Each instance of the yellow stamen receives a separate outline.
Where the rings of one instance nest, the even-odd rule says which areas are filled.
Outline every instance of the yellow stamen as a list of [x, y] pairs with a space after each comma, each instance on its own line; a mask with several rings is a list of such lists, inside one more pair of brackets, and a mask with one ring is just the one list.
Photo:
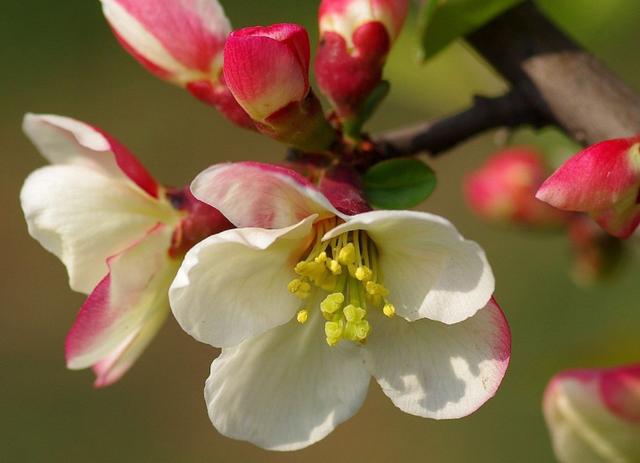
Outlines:
[[378, 283], [371, 281], [367, 281], [365, 286], [367, 294], [374, 296], [380, 296], [385, 297], [389, 295], [389, 291], [382, 285]]
[[372, 279], [373, 273], [369, 267], [365, 266], [359, 266], [355, 271], [355, 277], [360, 281], [368, 281]]
[[307, 322], [309, 315], [309, 311], [306, 309], [302, 309], [298, 311], [297, 316], [296, 318], [298, 323], [303, 324]]
[[329, 295], [321, 302], [320, 307], [322, 312], [326, 314], [333, 314], [339, 310], [342, 306], [345, 300], [344, 294], [340, 293], [334, 293]]
[[340, 275], [342, 272], [342, 267], [338, 261], [333, 259], [329, 260], [331, 261], [327, 261], [327, 268], [331, 271], [333, 275]]
[[342, 336], [344, 329], [344, 324], [341, 320], [336, 322], [330, 321], [325, 322], [325, 332], [327, 343], [331, 346], [335, 345], [339, 341]]
[[307, 282], [300, 279], [293, 279], [288, 285], [288, 290], [293, 294], [299, 298], [303, 299], [307, 298], [310, 294], [311, 289], [311, 285]]
[[366, 315], [366, 310], [360, 307], [355, 306], [350, 304], [343, 309], [343, 313], [345, 317], [348, 322], [358, 322], [362, 320]]
[[387, 303], [386, 303], [383, 308], [383, 314], [389, 318], [391, 318], [395, 315], [396, 311], [396, 310], [393, 304]]
[[[324, 327], [327, 345], [336, 346], [342, 339], [364, 344], [371, 331], [371, 327], [367, 317], [369, 310], [379, 310], [388, 318], [395, 316], [395, 307], [386, 299], [390, 292], [382, 283], [382, 274], [378, 262], [379, 254], [375, 244], [363, 230], [348, 231], [323, 242], [322, 237], [337, 225], [337, 220], [332, 219], [316, 223], [315, 241], [306, 257], [295, 265], [294, 269], [298, 276], [288, 284], [288, 291], [302, 299], [306, 299], [316, 291], [327, 291], [319, 306], [326, 323]], [[306, 323], [311, 315], [310, 310], [306, 305], [296, 313], [296, 320], [301, 324]]]
[[355, 249], [353, 243], [348, 243], [339, 251], [338, 258], [339, 263], [346, 266], [353, 264], [355, 261], [356, 256]]

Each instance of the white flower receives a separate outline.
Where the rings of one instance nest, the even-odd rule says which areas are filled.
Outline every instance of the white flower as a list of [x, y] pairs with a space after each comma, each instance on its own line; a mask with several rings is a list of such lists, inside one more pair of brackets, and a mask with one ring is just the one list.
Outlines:
[[551, 434], [554, 451], [559, 461], [563, 463], [590, 463], [603, 462], [630, 463], [640, 461], [640, 365], [635, 364], [616, 368], [566, 371], [558, 374], [550, 381], [544, 396], [544, 415]]
[[470, 414], [494, 395], [505, 373], [510, 355], [510, 332], [501, 310], [493, 300], [494, 278], [482, 250], [475, 243], [464, 240], [447, 220], [428, 213], [376, 211], [346, 217], [338, 212], [313, 186], [288, 169], [251, 163], [216, 165], [199, 175], [192, 185], [194, 196], [220, 210], [237, 228], [204, 240], [188, 252], [170, 291], [171, 309], [183, 328], [198, 340], [222, 348], [222, 355], [213, 362], [205, 392], [210, 418], [217, 429], [225, 435], [276, 450], [296, 450], [320, 440], [357, 411], [366, 395], [371, 375], [397, 407], [410, 414], [438, 419], [457, 418]]
[[[38, 169], [27, 178], [21, 192], [21, 201], [30, 234], [63, 262], [67, 269], [71, 288], [82, 293], [89, 294], [67, 339], [66, 354], [68, 367], [74, 369], [93, 367], [96, 374], [96, 387], [106, 386], [118, 380], [132, 365], [159, 329], [169, 312], [167, 291], [187, 248], [211, 233], [231, 226], [218, 212], [194, 199], [187, 190], [167, 190], [158, 184], [131, 153], [114, 139], [96, 128], [68, 118], [44, 115], [26, 115], [23, 129], [51, 165]], [[201, 229], [192, 225], [196, 221]]]

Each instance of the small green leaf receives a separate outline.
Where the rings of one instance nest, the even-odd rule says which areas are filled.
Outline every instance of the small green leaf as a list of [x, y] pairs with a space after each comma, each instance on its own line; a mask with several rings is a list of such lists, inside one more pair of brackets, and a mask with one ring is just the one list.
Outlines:
[[420, 35], [422, 56], [425, 60], [433, 56], [455, 40], [474, 31], [495, 17], [523, 0], [426, 0], [420, 15]]
[[377, 164], [368, 170], [362, 179], [365, 193], [372, 206], [382, 209], [406, 209], [414, 207], [429, 197], [436, 187], [436, 176], [433, 170], [423, 162], [414, 158], [388, 160]]

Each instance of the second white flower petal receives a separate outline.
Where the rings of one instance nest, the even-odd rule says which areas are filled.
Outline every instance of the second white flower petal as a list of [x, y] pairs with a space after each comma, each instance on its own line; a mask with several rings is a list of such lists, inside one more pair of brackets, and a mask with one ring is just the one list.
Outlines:
[[502, 311], [494, 302], [490, 303], [471, 318], [455, 325], [448, 325], [428, 320], [409, 322], [400, 318], [386, 319], [378, 315], [371, 335], [366, 346], [368, 366], [385, 393], [401, 410], [414, 415], [438, 419], [450, 419], [463, 417], [475, 411], [495, 394], [504, 376], [509, 362], [511, 341], [510, 332]]
[[325, 240], [350, 230], [364, 229], [377, 246], [383, 283], [390, 291], [389, 299], [395, 306], [398, 314], [409, 320], [427, 318], [449, 324], [456, 323], [470, 317], [487, 304], [494, 291], [495, 283], [492, 271], [483, 250], [474, 242], [464, 239], [450, 222], [441, 217], [423, 212], [401, 211], [373, 211], [354, 216], [327, 234]]
[[188, 252], [170, 290], [170, 300], [174, 315], [184, 330], [198, 340], [219, 347], [233, 346], [248, 338], [285, 323], [294, 316], [301, 302], [290, 294], [287, 288], [289, 281], [294, 278], [293, 267], [300, 253], [309, 243], [311, 230], [316, 216], [311, 216], [294, 226], [276, 230], [248, 228], [230, 230], [208, 238], [197, 245]]
[[297, 450], [321, 440], [339, 424], [352, 416], [361, 406], [367, 393], [370, 377], [355, 346], [329, 347], [324, 340], [323, 325], [324, 320], [317, 312], [302, 326], [294, 321], [251, 339], [234, 348], [224, 349], [222, 355], [213, 362], [210, 376], [204, 389], [210, 417], [215, 427], [225, 436], [249, 441], [261, 447], [272, 450]]

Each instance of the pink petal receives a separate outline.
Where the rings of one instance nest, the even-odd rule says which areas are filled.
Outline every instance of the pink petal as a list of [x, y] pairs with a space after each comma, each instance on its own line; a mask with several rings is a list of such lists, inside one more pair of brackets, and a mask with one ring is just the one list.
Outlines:
[[198, 175], [191, 185], [191, 189], [195, 197], [219, 210], [237, 227], [282, 228], [293, 225], [314, 214], [318, 214], [320, 219], [340, 214], [322, 194], [306, 179], [292, 170], [277, 166], [253, 162], [217, 164]]
[[109, 273], [95, 288], [82, 307], [66, 341], [65, 354], [69, 368], [78, 369], [96, 365], [99, 371], [104, 372], [106, 365], [111, 365], [124, 354], [131, 342], [151, 325], [156, 318], [168, 312], [168, 288], [177, 268], [177, 263], [169, 259], [168, 252], [171, 240], [171, 229], [163, 224], [159, 224], [148, 232], [147, 236], [124, 251], [108, 260]]
[[240, 105], [257, 121], [266, 121], [268, 117], [292, 103], [302, 101], [309, 91], [309, 40], [306, 31], [299, 26], [287, 24], [268, 27], [255, 27], [233, 32], [228, 38], [224, 52], [224, 77], [228, 87]]
[[[218, 65], [226, 37], [230, 31], [230, 24], [217, 0], [103, 0], [106, 9], [110, 3], [116, 3], [131, 15], [131, 21], [136, 21], [165, 48], [170, 55], [188, 69], [209, 73]], [[145, 44], [127, 40], [123, 32], [130, 25], [113, 21], [111, 24], [119, 40], [142, 64], [155, 74], [162, 74], [168, 72], [154, 63], [153, 58], [145, 53]]]
[[595, 211], [608, 209], [628, 195], [633, 190], [636, 194], [640, 185], [640, 136], [635, 138], [610, 140], [602, 142], [585, 149], [568, 160], [550, 177], [543, 184], [538, 191], [536, 197], [560, 209], [576, 211]]
[[23, 129], [45, 158], [53, 164], [89, 164], [95, 168], [101, 169], [112, 175], [119, 175], [123, 174], [127, 177], [153, 198], [158, 198], [158, 184], [136, 157], [119, 142], [102, 130], [84, 123], [72, 119], [59, 116], [27, 114], [24, 119]]

